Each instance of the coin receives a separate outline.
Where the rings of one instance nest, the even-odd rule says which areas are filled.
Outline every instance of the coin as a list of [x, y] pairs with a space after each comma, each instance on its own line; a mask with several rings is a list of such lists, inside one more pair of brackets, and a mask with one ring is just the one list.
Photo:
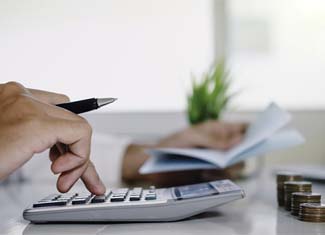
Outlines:
[[299, 215], [299, 219], [303, 221], [310, 222], [325, 222], [325, 204], [317, 203], [302, 203], [300, 206]]
[[325, 222], [325, 217], [324, 219], [310, 218], [303, 217], [299, 216], [298, 218], [300, 218], [298, 219], [306, 222], [311, 222], [318, 223], [316, 222], [320, 223]]
[[320, 203], [321, 201], [321, 194], [317, 193], [301, 192], [294, 192], [296, 193], [292, 193], [291, 200], [291, 214], [297, 216], [299, 215], [300, 205], [303, 203]]
[[286, 171], [281, 171], [283, 172], [278, 172], [276, 176], [277, 188], [277, 197], [278, 205], [280, 206], [284, 206], [284, 182], [291, 181], [300, 181], [302, 180], [302, 176], [299, 174], [294, 172]]
[[277, 183], [279, 183], [287, 181], [298, 181], [302, 180], [302, 176], [300, 174], [292, 172], [286, 171], [284, 172], [278, 172], [277, 175]]
[[312, 190], [312, 183], [307, 181], [287, 181], [285, 182], [284, 183], [284, 201], [285, 209], [289, 211], [291, 210], [291, 199], [292, 193], [297, 192], [311, 192]]

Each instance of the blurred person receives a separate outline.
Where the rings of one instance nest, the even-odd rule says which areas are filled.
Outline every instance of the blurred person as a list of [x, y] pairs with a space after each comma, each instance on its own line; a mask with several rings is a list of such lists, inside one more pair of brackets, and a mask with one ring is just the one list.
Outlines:
[[234, 179], [239, 177], [244, 167], [244, 163], [239, 163], [225, 169], [219, 170], [191, 170], [175, 172], [153, 173], [155, 174], [142, 175], [138, 173], [141, 166], [149, 157], [145, 152], [146, 149], [155, 148], [175, 148], [209, 148], [219, 150], [227, 150], [239, 143], [242, 139], [247, 125], [240, 123], [229, 123], [210, 120], [205, 122], [191, 126], [184, 130], [171, 135], [161, 140], [157, 144], [149, 145], [142, 145], [130, 144], [127, 148], [123, 157], [121, 176], [122, 180], [127, 183], [136, 183], [139, 181], [145, 181], [152, 184], [162, 186], [180, 185], [212, 180], [229, 178], [230, 179]]

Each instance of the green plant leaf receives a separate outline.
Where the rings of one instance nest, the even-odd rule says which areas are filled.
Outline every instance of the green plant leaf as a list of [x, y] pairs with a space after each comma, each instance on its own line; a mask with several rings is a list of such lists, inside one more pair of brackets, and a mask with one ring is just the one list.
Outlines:
[[229, 73], [226, 69], [224, 61], [222, 60], [217, 64], [212, 67], [208, 73], [203, 74], [201, 81], [197, 81], [193, 75], [192, 78], [192, 88], [187, 98], [188, 106], [187, 108], [188, 118], [191, 124], [199, 123], [209, 119], [219, 119], [223, 111], [225, 110], [233, 96], [229, 94], [229, 90], [231, 83]]

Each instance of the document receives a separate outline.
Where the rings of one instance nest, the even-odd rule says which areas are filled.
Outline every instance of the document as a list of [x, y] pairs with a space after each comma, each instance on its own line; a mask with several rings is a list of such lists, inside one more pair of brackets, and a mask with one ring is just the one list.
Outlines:
[[249, 127], [242, 142], [228, 151], [220, 151], [209, 149], [187, 148], [165, 148], [151, 149], [146, 152], [151, 156], [143, 165], [139, 171], [142, 174], [187, 170], [206, 169], [221, 169], [227, 167], [251, 157], [258, 157], [269, 152], [296, 146], [305, 142], [304, 137], [296, 130], [292, 128], [285, 128], [291, 120], [290, 114], [282, 109], [276, 103], [271, 103], [257, 118]]

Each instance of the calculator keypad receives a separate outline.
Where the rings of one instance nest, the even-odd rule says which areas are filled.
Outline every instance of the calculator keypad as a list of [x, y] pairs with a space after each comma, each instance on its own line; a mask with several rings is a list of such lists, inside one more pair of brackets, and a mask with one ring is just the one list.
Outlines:
[[77, 196], [73, 198], [72, 203], [72, 205], [76, 205], [85, 204], [93, 197], [91, 194], [78, 194]]
[[63, 206], [70, 202], [73, 198], [77, 196], [77, 194], [67, 194], [63, 195], [57, 194], [53, 194], [49, 196], [45, 198], [44, 198], [38, 202], [33, 204], [33, 207], [40, 207], [57, 206]]
[[102, 203], [106, 201], [109, 196], [111, 192], [109, 192], [111, 191], [107, 192], [103, 195], [95, 196], [92, 198], [91, 203]]
[[110, 199], [111, 202], [121, 202], [125, 200], [127, 196], [129, 190], [126, 188], [122, 188], [120, 189], [114, 190], [112, 193], [112, 195]]
[[56, 206], [77, 205], [81, 205], [101, 203], [110, 202], [115, 203], [113, 202], [138, 201], [151, 201], [157, 199], [157, 195], [155, 187], [151, 186], [148, 190], [144, 190], [140, 187], [137, 187], [130, 190], [127, 188], [122, 188], [107, 192], [103, 195], [96, 196], [88, 193], [84, 194], [52, 194], [33, 204], [33, 208], [43, 207]]
[[139, 201], [141, 198], [143, 192], [142, 188], [136, 187], [138, 188], [134, 188], [132, 191], [131, 189], [129, 199], [131, 201]]

